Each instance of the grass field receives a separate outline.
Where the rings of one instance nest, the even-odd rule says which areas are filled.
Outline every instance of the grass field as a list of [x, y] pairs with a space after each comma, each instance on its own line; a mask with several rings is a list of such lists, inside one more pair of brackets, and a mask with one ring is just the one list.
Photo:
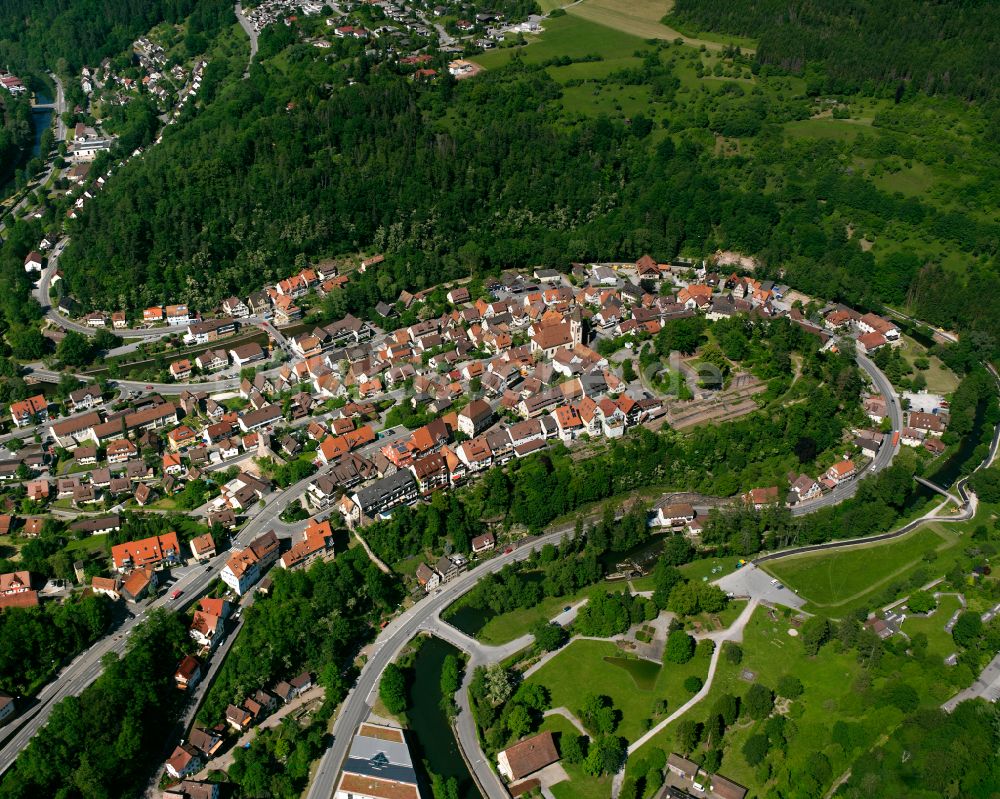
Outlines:
[[[563, 761], [562, 765], [570, 779], [552, 786], [551, 790], [556, 799], [607, 799], [611, 792], [611, 776], [596, 778], [589, 776], [583, 769], [581, 764], [569, 764]], [[539, 731], [550, 731], [555, 735], [557, 746], [560, 746], [563, 736], [578, 736], [579, 732], [567, 719], [557, 714], [545, 718]]]
[[791, 138], [815, 138], [832, 139], [838, 141], [851, 141], [864, 132], [871, 133], [872, 129], [871, 124], [855, 120], [842, 120], [824, 117], [800, 120], [789, 122], [782, 127]]
[[579, 16], [569, 15], [552, 19], [546, 19], [543, 23], [543, 32], [537, 36], [527, 36], [528, 46], [500, 48], [477, 55], [471, 59], [487, 68], [496, 68], [509, 62], [516, 52], [520, 52], [522, 59], [528, 63], [538, 63], [556, 57], [582, 58], [591, 55], [601, 56], [606, 62], [615, 62], [626, 59], [634, 62], [633, 52], [646, 46], [643, 40], [636, 36], [595, 23]]
[[709, 660], [696, 657], [684, 665], [667, 664], [658, 670], [651, 682], [651, 667], [640, 665], [626, 669], [630, 676], [641, 672], [642, 683], [652, 688], [640, 688], [635, 679], [627, 677], [616, 659], [621, 657], [621, 651], [611, 642], [583, 640], [573, 642], [532, 676], [528, 682], [542, 684], [550, 690], [553, 707], [564, 706], [576, 714], [586, 695], [593, 693], [610, 697], [616, 708], [622, 711], [623, 717], [617, 732], [630, 741], [637, 739], [645, 729], [643, 721], [651, 718], [653, 704], [659, 699], [667, 699], [668, 708], [677, 708], [691, 696], [683, 689], [683, 682], [688, 676], [695, 675], [705, 679]]
[[935, 356], [928, 356], [926, 349], [908, 336], [904, 336], [900, 352], [911, 366], [917, 358], [927, 358], [930, 362], [930, 368], [922, 372], [927, 382], [927, 388], [930, 392], [945, 395], [952, 393], [958, 386], [959, 378]]
[[954, 547], [961, 539], [953, 526], [935, 524], [922, 527], [905, 536], [888, 542], [829, 552], [814, 553], [762, 564], [765, 570], [795, 590], [808, 602], [806, 609], [831, 614], [844, 613], [861, 604], [894, 578], [901, 578], [924, 563], [923, 556], [936, 550], [939, 555], [932, 568], [935, 574], [947, 571], [949, 561], [941, 555]]
[[928, 644], [927, 652], [929, 656], [943, 659], [957, 650], [950, 633], [943, 628], [961, 605], [956, 595], [945, 595], [940, 598], [937, 610], [929, 616], [908, 616], [901, 626], [901, 630], [911, 638], [918, 633], [923, 633], [927, 636]]
[[670, 40], [683, 39], [685, 43], [697, 47], [703, 45], [709, 50], [720, 50], [728, 43], [738, 44], [745, 50], [753, 50], [752, 40], [713, 34], [708, 35], [698, 34], [689, 36], [672, 27], [662, 24], [661, 19], [674, 7], [672, 2], [665, 3], [661, 0], [582, 0], [582, 2], [566, 6], [567, 13], [646, 39], [652, 38]]
[[[758, 680], [773, 689], [781, 675], [794, 674], [802, 681], [805, 691], [801, 699], [794, 704], [790, 714], [797, 728], [789, 743], [786, 763], [800, 766], [812, 752], [823, 751], [830, 759], [834, 774], [840, 774], [850, 762], [836, 747], [831, 747], [831, 728], [838, 719], [862, 719], [868, 741], [874, 741], [882, 731], [896, 724], [902, 715], [896, 708], [872, 709], [852, 686], [861, 669], [854, 653], [837, 654], [828, 646], [818, 658], [807, 658], [799, 641], [788, 635], [789, 623], [780, 618], [771, 620], [764, 608], [758, 608], [745, 630], [743, 645], [744, 656], [741, 666], [733, 666], [721, 657], [708, 697], [684, 716], [701, 722], [706, 719], [716, 698], [724, 693], [742, 697], [751, 685], [740, 676], [744, 668], [755, 673]], [[753, 731], [753, 725], [741, 719], [727, 734], [721, 773], [749, 788], [751, 794], [762, 796], [767, 794], [752, 767], [748, 766], [741, 752], [743, 744]], [[674, 733], [676, 720], [646, 745], [662, 748], [668, 753], [675, 750]], [[643, 746], [634, 757], [639, 759], [647, 748]]]

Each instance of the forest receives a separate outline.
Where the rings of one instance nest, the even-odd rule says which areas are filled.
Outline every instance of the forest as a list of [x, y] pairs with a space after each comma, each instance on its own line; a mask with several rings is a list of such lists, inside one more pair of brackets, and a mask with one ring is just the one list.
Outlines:
[[106, 632], [112, 615], [110, 599], [102, 595], [93, 595], [79, 600], [62, 603], [50, 602], [35, 608], [10, 608], [0, 614], [0, 689], [11, 695], [29, 696], [61, 669], [64, 664], [97, 640]]
[[[925, 154], [899, 133], [922, 123], [924, 110], [916, 99], [877, 119], [879, 138], [863, 135], [852, 145], [782, 141], [777, 125], [809, 114], [808, 103], [776, 99], [735, 84], [684, 98], [677, 87], [678, 56], [647, 50], [639, 67], [610, 77], [608, 86], [649, 87], [667, 113], [649, 125], [630, 125], [604, 115], [567, 117], [562, 108], [564, 89], [545, 68], [515, 60], [456, 85], [446, 77], [431, 86], [407, 81], [384, 65], [350, 53], [332, 66], [311, 63], [294, 43], [274, 56], [293, 60], [279, 68], [265, 59], [245, 82], [221, 75], [213, 101], [191, 112], [183, 129], [125, 168], [70, 226], [72, 241], [62, 261], [69, 291], [87, 307], [144, 307], [153, 302], [184, 301], [208, 309], [230, 294], [275, 279], [306, 259], [382, 250], [389, 256], [380, 269], [351, 279], [343, 299], [345, 310], [367, 315], [379, 300], [395, 301], [401, 289], [417, 290], [457, 276], [539, 265], [565, 268], [569, 261], [632, 259], [645, 250], [664, 260], [681, 253], [698, 257], [723, 247], [761, 254], [765, 272], [808, 292], [862, 307], [908, 304], [919, 317], [968, 332], [979, 351], [1000, 352], [1000, 281], [994, 268], [1000, 224], [961, 208], [939, 209], [929, 198], [898, 195], [842, 168], [845, 154], [877, 159]], [[872, 230], [922, 230], [969, 257], [964, 273], [899, 252], [877, 257], [843, 232], [845, 216]], [[755, 159], [717, 157], [703, 135], [706, 127], [725, 133], [735, 117], [755, 119], [749, 130], [728, 132], [759, 140]], [[0, 254], [0, 280], [22, 254], [16, 249]], [[925, 157], [953, 163], [956, 153], [935, 144]]]
[[19, 98], [4, 92], [0, 96], [0, 185], [6, 183], [12, 176], [14, 168], [20, 163], [23, 153], [32, 145], [32, 125], [29, 99], [23, 97]]
[[1000, 65], [997, 48], [998, 20], [995, 7], [989, 3], [947, 0], [929, 3], [918, 0], [856, 0], [848, 4], [831, 0], [717, 0], [708, 4], [697, 0], [677, 0], [670, 20], [698, 30], [721, 31], [757, 39], [756, 63], [805, 73], [815, 93], [844, 94], [866, 91], [900, 95], [907, 91], [956, 95], [969, 100], [997, 100]]
[[0, 795], [14, 799], [57, 797], [61, 799], [101, 799], [136, 795], [144, 789], [155, 765], [161, 762], [166, 735], [182, 706], [183, 694], [176, 689], [173, 676], [177, 664], [192, 644], [181, 616], [158, 609], [150, 613], [147, 620], [133, 629], [123, 658], [109, 652], [102, 662], [104, 669], [100, 677], [78, 696], [69, 696], [56, 704], [46, 725], [32, 739], [0, 782]]
[[974, 796], [990, 796], [1000, 782], [1000, 761], [994, 756], [1000, 741], [1000, 717], [997, 706], [981, 700], [962, 702], [951, 715], [937, 709], [922, 709], [910, 716], [870, 756], [858, 758], [849, 778], [836, 795], [845, 799], [892, 799], [905, 795], [919, 799], [949, 795]]
[[293, 678], [307, 668], [326, 689], [328, 702], [335, 705], [351, 685], [354, 654], [373, 632], [381, 614], [396, 606], [398, 585], [369, 561], [362, 549], [356, 547], [341, 554], [333, 561], [316, 563], [307, 570], [288, 571], [277, 569], [271, 595], [247, 609], [244, 627], [213, 683], [198, 716], [205, 724], [215, 724], [221, 719], [228, 704], [241, 701], [258, 689], [267, 689], [280, 680]]

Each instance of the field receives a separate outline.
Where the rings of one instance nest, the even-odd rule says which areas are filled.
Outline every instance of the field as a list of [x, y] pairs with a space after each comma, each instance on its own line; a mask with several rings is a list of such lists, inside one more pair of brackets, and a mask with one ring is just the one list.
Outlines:
[[538, 36], [527, 36], [530, 45], [519, 48], [501, 48], [486, 52], [471, 59], [487, 68], [496, 68], [509, 62], [518, 50], [526, 63], [537, 63], [561, 56], [580, 58], [593, 55], [601, 56], [605, 63], [613, 63], [618, 68], [629, 62], [638, 63], [632, 52], [645, 46], [642, 39], [634, 35], [606, 27], [578, 16], [567, 16], [543, 20], [543, 32]]
[[928, 358], [931, 367], [921, 372], [927, 382], [927, 388], [929, 392], [945, 395], [951, 394], [957, 387], [960, 379], [935, 356], [928, 356], [926, 349], [908, 336], [904, 336], [904, 342], [900, 351], [906, 361], [912, 366], [916, 358]]
[[592, 693], [609, 696], [615, 707], [622, 711], [623, 717], [617, 732], [630, 741], [637, 739], [645, 729], [643, 721], [652, 717], [653, 703], [660, 699], [667, 699], [668, 708], [677, 708], [691, 696], [683, 688], [684, 679], [694, 674], [704, 679], [709, 661], [696, 657], [684, 665], [666, 664], [654, 672], [653, 668], [636, 662], [634, 666], [623, 667], [620, 663], [621, 651], [612, 642], [579, 640], [569, 644], [562, 652], [539, 669], [528, 681], [546, 686], [551, 691], [552, 707], [563, 706], [576, 714], [586, 695]]
[[801, 120], [785, 123], [784, 129], [791, 138], [806, 138], [829, 139], [837, 141], [852, 141], [862, 133], [871, 133], [872, 129], [870, 124], [854, 120], [843, 120], [823, 117]]
[[565, 6], [567, 13], [646, 39], [656, 38], [670, 40], [683, 39], [685, 43], [697, 47], [703, 45], [709, 50], [720, 50], [729, 42], [741, 45], [744, 50], [753, 50], [751, 40], [710, 34], [689, 36], [660, 22], [665, 14], [671, 10], [673, 3], [665, 3], [660, 0], [582, 0], [582, 2]]
[[[808, 602], [806, 609], [835, 614], [847, 612], [853, 607], [865, 604], [865, 600], [894, 578], [901, 578], [924, 562], [924, 556], [936, 551], [940, 553], [956, 545], [959, 539], [954, 528], [942, 525], [923, 526], [906, 536], [888, 542], [823, 553], [814, 553], [762, 564], [763, 568], [797, 592]], [[936, 574], [948, 570], [940, 557], [932, 567]]]
[[[743, 670], [750, 670], [767, 686], [773, 688], [781, 675], [794, 674], [802, 681], [805, 691], [802, 698], [794, 704], [789, 714], [797, 729], [789, 743], [786, 761], [789, 766], [801, 766], [812, 752], [822, 751], [829, 757], [835, 774], [841, 773], [850, 762], [838, 748], [831, 745], [831, 728], [838, 719], [862, 720], [866, 740], [874, 741], [882, 731], [897, 724], [902, 714], [894, 708], [872, 709], [852, 686], [862, 670], [853, 653], [837, 654], [829, 646], [815, 659], [806, 657], [800, 642], [788, 635], [789, 623], [780, 618], [771, 619], [764, 608], [758, 608], [745, 630], [743, 644], [744, 656], [741, 666], [734, 666], [721, 658], [708, 696], [683, 717], [701, 721], [707, 718], [714, 701], [721, 693], [743, 696], [751, 684], [740, 676]], [[754, 769], [748, 766], [741, 752], [743, 744], [753, 731], [753, 724], [741, 719], [727, 735], [720, 773], [750, 788], [750, 794], [765, 795]], [[650, 745], [661, 748], [668, 753], [675, 750], [674, 733], [676, 720], [633, 756], [639, 759]]]

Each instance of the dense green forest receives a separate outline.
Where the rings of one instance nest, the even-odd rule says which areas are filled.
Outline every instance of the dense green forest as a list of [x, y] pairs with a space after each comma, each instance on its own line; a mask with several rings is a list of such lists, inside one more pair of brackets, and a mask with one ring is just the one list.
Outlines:
[[268, 689], [280, 680], [293, 678], [304, 669], [310, 669], [327, 691], [327, 699], [335, 705], [350, 686], [349, 672], [356, 652], [374, 630], [380, 616], [398, 603], [397, 585], [371, 562], [361, 549], [349, 549], [330, 562], [317, 562], [307, 570], [288, 571], [276, 570], [271, 596], [248, 609], [243, 631], [220, 670], [199, 713], [200, 719], [207, 724], [218, 723], [229, 703], [241, 701], [258, 689]]
[[[810, 117], [810, 98], [767, 86], [723, 81], [694, 93], [679, 85], [697, 52], [668, 45], [637, 51], [637, 65], [600, 81], [597, 86], [649, 92], [648, 118], [569, 114], [564, 107], [568, 88], [547, 69], [518, 59], [468, 81], [425, 85], [401, 79], [392, 68], [348, 51], [330, 63], [314, 62], [308, 45], [287, 43], [240, 82], [235, 70], [218, 76], [213, 102], [191, 114], [183, 129], [124, 169], [71, 226], [72, 239], [63, 261], [68, 288], [86, 307], [145, 306], [151, 302], [182, 301], [208, 309], [227, 295], [284, 275], [302, 259], [380, 249], [390, 255], [384, 266], [347, 286], [347, 309], [367, 313], [379, 299], [395, 300], [401, 288], [418, 289], [458, 276], [540, 264], [565, 267], [568, 261], [632, 258], [647, 250], [664, 260], [679, 253], [697, 256], [725, 247], [761, 254], [770, 272], [817, 294], [862, 305], [907, 304], [934, 323], [980, 332], [978, 348], [1000, 348], [1000, 285], [995, 266], [1000, 223], [968, 206], [978, 196], [989, 205], [998, 181], [995, 166], [945, 210], [929, 198], [897, 194], [843, 165], [850, 157], [876, 163], [919, 157], [945, 168], [960, 158], [971, 163], [960, 142], [914, 141], [907, 133], [921, 127], [937, 136], [943, 123], [917, 100], [882, 112], [871, 131], [847, 142], [783, 138], [780, 125]], [[845, 219], [876, 235], [927, 234], [969, 261], [963, 272], [903, 251], [877, 256], [845, 233]], [[706, 130], [754, 142], [753, 157], [720, 157]], [[971, 141], [990, 135], [988, 123], [970, 110]]]
[[952, 795], [985, 797], [994, 795], [1000, 782], [1000, 761], [995, 755], [1000, 742], [1000, 719], [997, 707], [982, 700], [962, 702], [951, 715], [936, 709], [923, 709], [906, 719], [903, 724], [868, 756], [859, 758], [852, 768], [851, 776], [835, 795], [849, 799], [893, 799], [902, 795], [920, 799]]
[[103, 674], [78, 696], [67, 697], [55, 706], [47, 723], [22, 752], [0, 782], [0, 795], [10, 799], [33, 799], [44, 796], [65, 799], [103, 799], [141, 794], [156, 763], [161, 762], [166, 732], [177, 717], [185, 696], [176, 689], [173, 677], [177, 662], [192, 645], [181, 616], [160, 610], [153, 610], [146, 621], [133, 629], [123, 658], [111, 653], [102, 660]]
[[111, 618], [111, 603], [105, 596], [96, 595], [62, 604], [50, 603], [34, 608], [11, 608], [0, 614], [0, 688], [12, 695], [30, 695], [59, 671], [68, 659], [73, 658], [105, 633]]
[[3, 91], [0, 95], [0, 185], [10, 179], [14, 169], [20, 161], [23, 153], [29, 148], [32, 142], [32, 130], [30, 104], [28, 98], [17, 98]]
[[696, 29], [722, 31], [758, 39], [757, 63], [800, 72], [808, 71], [815, 92], [842, 94], [864, 91], [914, 91], [957, 95], [967, 99], [996, 99], [1000, 80], [1000, 28], [994, 4], [964, 0], [852, 0], [718, 0], [708, 3], [698, 0], [677, 0], [671, 19]]
[[189, 18], [189, 29], [195, 32], [216, 33], [222, 26], [234, 22], [231, 3], [226, 0], [0, 0], [0, 63], [13, 70], [40, 74], [54, 70], [65, 75], [76, 75], [84, 65], [94, 66], [104, 58], [116, 56], [129, 47], [132, 41], [160, 22], [179, 24]]

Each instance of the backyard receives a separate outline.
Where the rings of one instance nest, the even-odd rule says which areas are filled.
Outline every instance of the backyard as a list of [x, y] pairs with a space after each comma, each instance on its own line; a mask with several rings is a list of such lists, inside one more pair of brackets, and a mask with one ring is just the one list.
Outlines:
[[[611, 792], [611, 777], [607, 776], [596, 778], [587, 774], [581, 764], [569, 764], [564, 761], [560, 762], [570, 779], [553, 785], [550, 790], [557, 799], [607, 799]], [[570, 721], [560, 715], [550, 715], [545, 718], [539, 731], [551, 731], [556, 738], [557, 747], [562, 751], [562, 742], [567, 737], [581, 734]]]

